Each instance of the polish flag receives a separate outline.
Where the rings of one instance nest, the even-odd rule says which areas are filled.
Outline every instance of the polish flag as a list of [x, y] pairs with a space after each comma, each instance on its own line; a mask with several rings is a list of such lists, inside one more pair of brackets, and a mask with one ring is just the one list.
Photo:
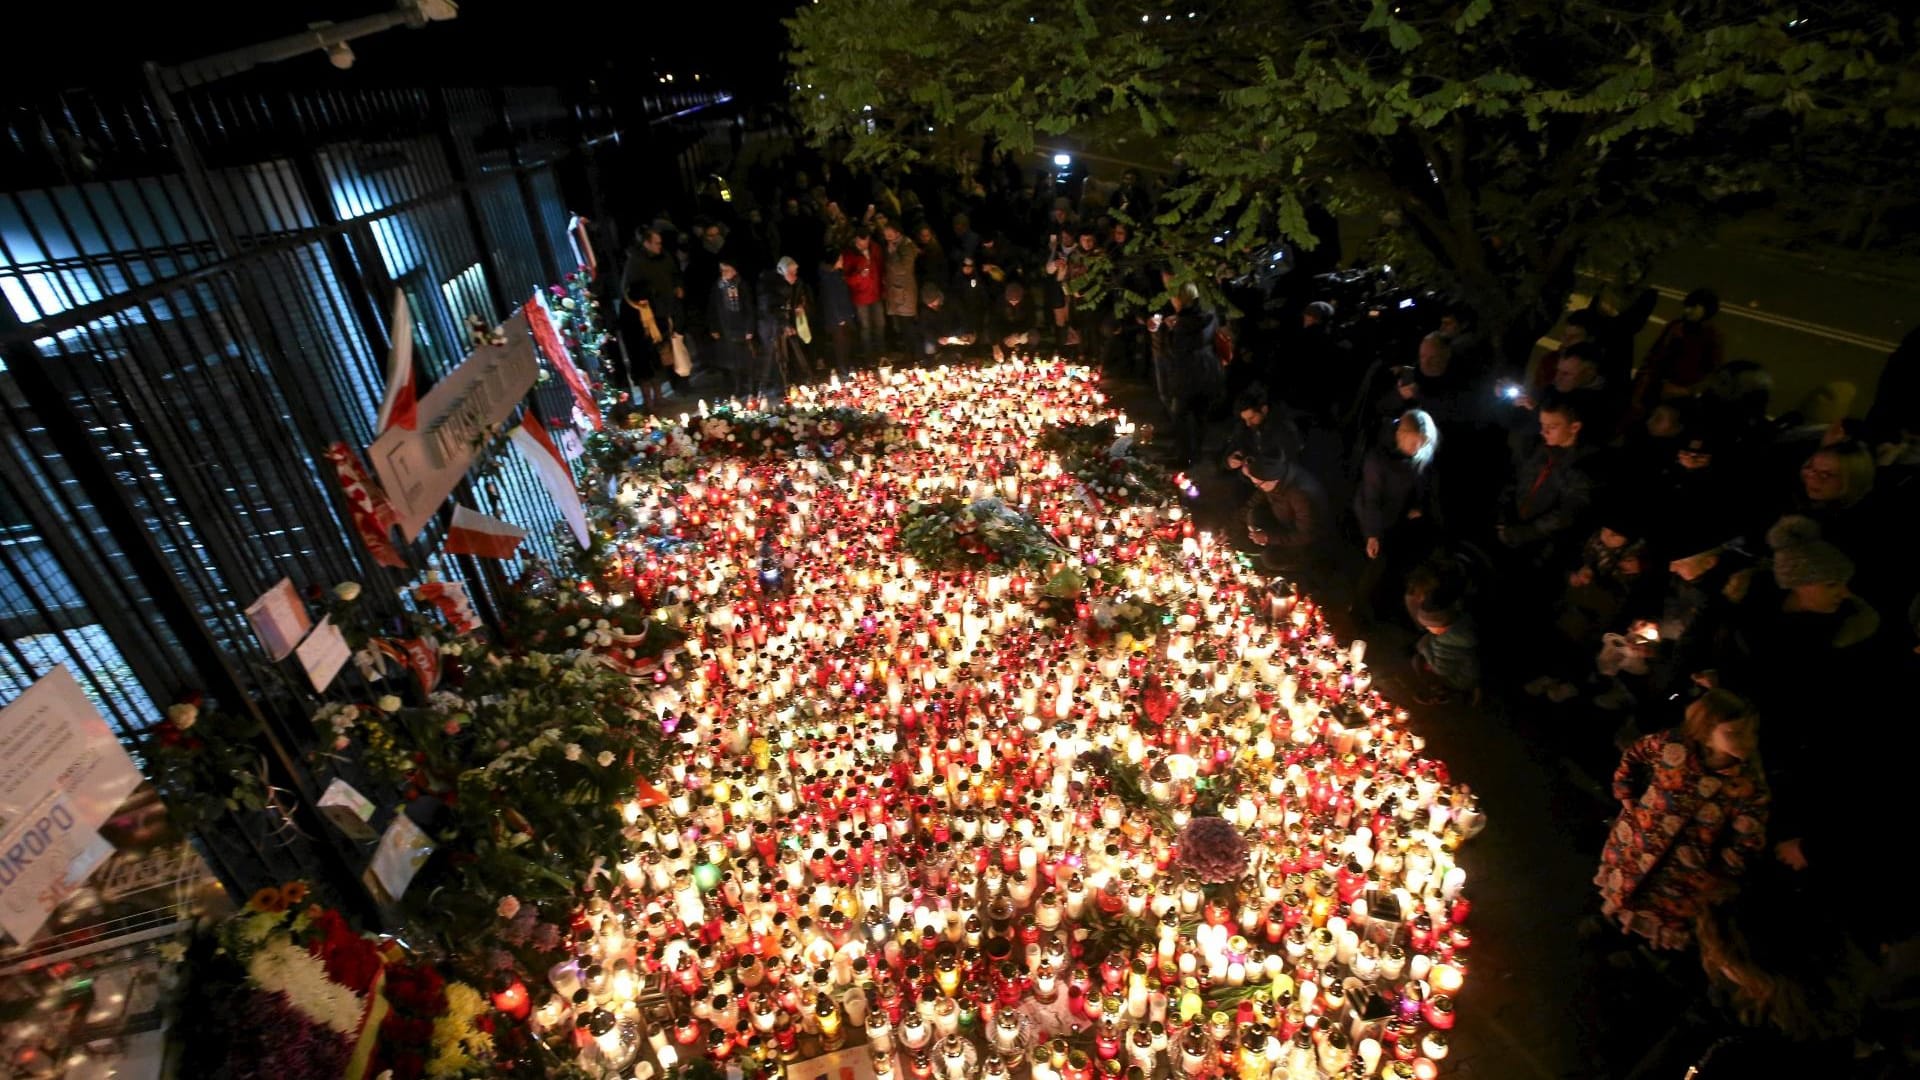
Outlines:
[[536, 420], [520, 424], [510, 432], [510, 439], [539, 476], [583, 549], [590, 547], [585, 513], [571, 470], [543, 426]]
[[415, 377], [412, 359], [412, 326], [409, 308], [403, 291], [396, 288], [390, 336], [391, 344], [388, 358], [386, 391], [376, 422], [376, 437], [394, 425], [407, 430], [416, 430], [418, 421]]
[[526, 530], [457, 503], [444, 546], [445, 553], [475, 555], [502, 559], [511, 558], [527, 534]]

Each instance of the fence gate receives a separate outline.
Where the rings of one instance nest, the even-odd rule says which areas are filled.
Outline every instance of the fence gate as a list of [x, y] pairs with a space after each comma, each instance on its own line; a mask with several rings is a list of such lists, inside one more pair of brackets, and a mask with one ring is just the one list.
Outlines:
[[[429, 383], [464, 356], [469, 314], [497, 324], [531, 293], [572, 269], [568, 214], [557, 169], [575, 147], [606, 140], [583, 123], [606, 114], [572, 107], [556, 91], [276, 91], [223, 84], [164, 97], [151, 90], [75, 93], [7, 112], [0, 152], [0, 642], [0, 701], [10, 700], [56, 665], [65, 664], [134, 752], [176, 694], [199, 689], [220, 709], [257, 711], [269, 734], [263, 759], [294, 813], [244, 812], [201, 838], [202, 850], [230, 888], [246, 890], [296, 876], [350, 882], [365, 854], [311, 817], [312, 691], [259, 649], [242, 610], [282, 577], [302, 586], [359, 581], [376, 612], [398, 613], [407, 574], [374, 566], [358, 543], [323, 451], [335, 439], [366, 447], [382, 391], [392, 290], [404, 292]], [[552, 558], [558, 516], [534, 476], [512, 454], [497, 473], [460, 493], [481, 510], [528, 528], [533, 553]], [[515, 564], [488, 579], [462, 558], [442, 569], [468, 584], [483, 612]], [[424, 570], [445, 526], [438, 520], [404, 554]], [[349, 667], [327, 696], [362, 701], [372, 692]]]

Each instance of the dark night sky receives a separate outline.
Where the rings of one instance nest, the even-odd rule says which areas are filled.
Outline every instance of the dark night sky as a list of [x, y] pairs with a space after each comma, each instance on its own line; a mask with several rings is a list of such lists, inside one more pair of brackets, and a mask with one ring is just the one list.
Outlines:
[[[281, 63], [267, 78], [311, 85], [331, 80], [404, 84], [575, 84], [592, 77], [606, 87], [652, 83], [657, 69], [684, 79], [695, 72], [746, 92], [771, 92], [778, 87], [786, 39], [778, 20], [793, 9], [797, 0], [739, 0], [726, 6], [649, 0], [582, 0], [572, 3], [544, 3], [539, 0], [464, 0], [458, 19], [417, 30], [397, 29], [355, 42], [356, 66], [343, 76], [319, 55]], [[301, 31], [312, 21], [343, 21], [389, 8], [380, 0], [191, 0], [183, 4], [47, 4], [30, 19], [13, 23], [9, 64], [0, 67], [8, 92], [43, 91], [115, 82], [136, 76], [140, 60], [174, 63]]]

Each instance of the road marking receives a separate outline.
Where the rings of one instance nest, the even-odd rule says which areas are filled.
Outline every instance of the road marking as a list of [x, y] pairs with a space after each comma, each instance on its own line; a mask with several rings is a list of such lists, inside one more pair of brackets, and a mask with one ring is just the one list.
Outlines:
[[[1898, 347], [1895, 342], [1765, 311], [1723, 303], [1719, 309], [1721, 315], [1738, 317], [1883, 354], [1892, 352]], [[1683, 302], [1687, 293], [1671, 286], [1653, 285], [1654, 290], [1664, 298]], [[1602, 280], [1598, 275], [1583, 271], [1580, 275], [1591, 280]], [[1648, 321], [1658, 324], [1666, 321], [1655, 318]], [[1575, 293], [1576, 298], [1583, 294]]]
[[[1897, 343], [1747, 307], [1722, 304], [1719, 310], [1721, 314], [1732, 315], [1881, 353], [1890, 353], [1897, 348]], [[1671, 287], [1655, 285], [1655, 289], [1661, 296], [1682, 301], [1687, 294]]]

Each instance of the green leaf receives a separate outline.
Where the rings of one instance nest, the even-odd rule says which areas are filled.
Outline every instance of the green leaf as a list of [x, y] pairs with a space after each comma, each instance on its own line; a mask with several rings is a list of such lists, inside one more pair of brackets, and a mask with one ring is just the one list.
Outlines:
[[1389, 41], [1393, 48], [1401, 52], [1409, 52], [1419, 47], [1423, 38], [1412, 25], [1395, 19], [1388, 25]]
[[1470, 0], [1469, 4], [1454, 22], [1453, 27], [1456, 33], [1461, 33], [1475, 26], [1488, 16], [1492, 9], [1492, 0]]

